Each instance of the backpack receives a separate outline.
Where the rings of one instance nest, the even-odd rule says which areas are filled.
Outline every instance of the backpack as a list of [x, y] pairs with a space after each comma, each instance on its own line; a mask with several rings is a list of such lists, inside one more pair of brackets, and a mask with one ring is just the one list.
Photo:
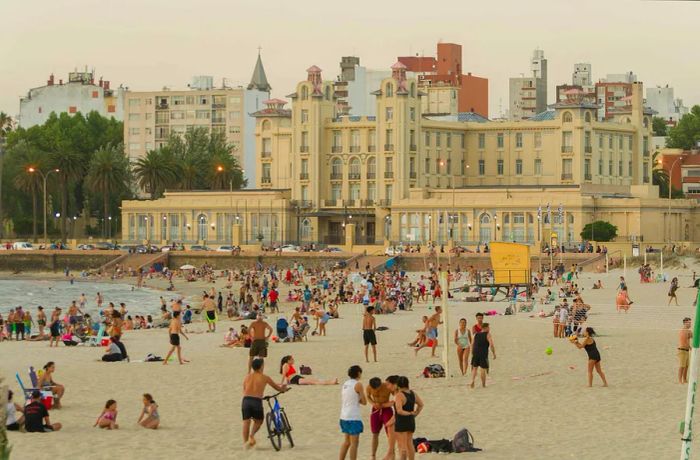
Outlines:
[[454, 437], [452, 443], [453, 451], [457, 453], [474, 452], [480, 451], [483, 449], [475, 448], [474, 445], [474, 439], [471, 433], [465, 428], [457, 432]]
[[453, 444], [451, 440], [445, 439], [439, 440], [428, 440], [429, 448], [429, 452], [442, 453], [450, 453], [454, 452]]
[[301, 365], [299, 370], [299, 374], [302, 375], [310, 375], [312, 374], [312, 370], [311, 368], [307, 366]]
[[430, 364], [424, 368], [423, 373], [423, 377], [428, 378], [438, 378], [445, 377], [445, 371], [444, 367], [440, 364]]

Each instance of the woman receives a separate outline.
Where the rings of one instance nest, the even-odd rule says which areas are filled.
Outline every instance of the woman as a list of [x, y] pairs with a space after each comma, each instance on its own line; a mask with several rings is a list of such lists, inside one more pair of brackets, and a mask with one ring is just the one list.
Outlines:
[[304, 377], [298, 374], [294, 366], [294, 358], [290, 354], [281, 358], [280, 373], [282, 376], [281, 384], [308, 385], [334, 385], [338, 384], [338, 379], [320, 380]]
[[677, 277], [674, 277], [671, 282], [671, 284], [668, 295], [669, 299], [668, 306], [670, 306], [672, 300], [676, 300], [675, 301], [676, 306], [679, 306], [678, 302], [676, 292], [679, 288], [678, 279]]
[[37, 387], [45, 391], [51, 391], [54, 396], [53, 408], [60, 409], [62, 396], [64, 395], [65, 389], [63, 385], [56, 383], [53, 379], [53, 375], [55, 371], [55, 362], [50, 361], [43, 367], [44, 371], [39, 377]]
[[464, 317], [459, 320], [459, 326], [454, 335], [454, 341], [457, 346], [457, 351], [461, 374], [465, 375], [468, 369], [468, 362], [472, 339], [471, 332], [467, 327], [467, 321]]
[[13, 392], [10, 390], [8, 390], [8, 397], [6, 405], [6, 430], [11, 431], [19, 431], [20, 427], [24, 425], [24, 407], [16, 403], [12, 400], [13, 396]]
[[617, 295], [616, 300], [616, 306], [618, 313], [623, 310], [624, 310], [626, 314], [633, 302], [630, 300], [627, 289], [627, 285], [623, 285]]
[[395, 432], [401, 459], [406, 459], [413, 460], [415, 457], [415, 452], [413, 444], [413, 434], [415, 431], [415, 417], [420, 414], [423, 408], [423, 402], [417, 394], [409, 389], [409, 381], [407, 377], [400, 376], [397, 383], [398, 390], [394, 399], [396, 413], [395, 418]]
[[587, 369], [588, 377], [588, 386], [592, 388], [593, 372], [594, 368], [602, 380], [604, 388], [608, 386], [605, 375], [601, 368], [601, 357], [595, 341], [593, 338], [595, 332], [593, 328], [587, 327], [584, 332], [584, 338], [581, 343], [575, 335], [570, 337], [571, 342], [579, 349], [584, 348], [588, 356], [588, 365]]

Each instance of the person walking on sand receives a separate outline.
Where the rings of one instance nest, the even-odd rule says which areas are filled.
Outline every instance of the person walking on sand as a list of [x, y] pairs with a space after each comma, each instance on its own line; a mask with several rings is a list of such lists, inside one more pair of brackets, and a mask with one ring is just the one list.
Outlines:
[[[246, 375], [243, 382], [243, 396], [241, 406], [243, 425], [243, 440], [245, 448], [252, 448], [256, 443], [254, 437], [264, 421], [263, 397], [266, 386], [269, 385], [279, 392], [286, 392], [289, 388], [283, 384], [279, 385], [274, 382], [272, 378], [264, 374], [264, 360], [261, 358], [254, 358], [251, 363], [252, 372]], [[251, 430], [251, 421], [253, 422]]]
[[678, 291], [679, 285], [678, 278], [674, 277], [671, 282], [671, 283], [668, 294], [669, 299], [668, 303], [668, 307], [672, 303], [670, 302], [675, 301], [676, 306], [679, 306], [676, 292]]
[[256, 320], [251, 323], [249, 327], [249, 334], [252, 340], [249, 355], [248, 368], [248, 372], [250, 372], [254, 358], [263, 358], [267, 357], [267, 350], [268, 342], [267, 342], [273, 331], [272, 327], [264, 320], [262, 314], [258, 313]]
[[693, 336], [693, 332], [690, 330], [692, 319], [686, 316], [683, 320], [683, 326], [679, 331], [679, 342], [677, 352], [679, 362], [678, 377], [678, 383], [683, 384], [688, 384], [688, 378], [689, 357], [690, 345], [690, 340]]
[[207, 323], [208, 328], [206, 332], [216, 332], [216, 319], [217, 321], [216, 308], [217, 308], [216, 304], [213, 300], [209, 295], [205, 294], [203, 302], [201, 307], [203, 315]]
[[377, 357], [376, 348], [377, 342], [375, 330], [376, 330], [376, 319], [373, 314], [374, 312], [374, 307], [368, 306], [364, 314], [362, 327], [363, 333], [364, 351], [366, 362], [369, 362], [368, 351], [371, 344], [374, 362], [377, 362]]
[[489, 370], [488, 352], [490, 347], [494, 361], [496, 358], [495, 346], [490, 331], [489, 323], [483, 323], [481, 332], [477, 332], [474, 336], [471, 365], [472, 365], [472, 379], [470, 384], [470, 388], [474, 388], [477, 371], [480, 371], [480, 376], [482, 387], [486, 387], [486, 375]]
[[627, 285], [622, 286], [616, 297], [616, 306], [618, 313], [624, 310], [626, 314], [633, 302], [630, 299], [628, 294]]
[[340, 448], [339, 460], [344, 460], [349, 452], [350, 460], [356, 460], [359, 446], [359, 437], [363, 430], [363, 425], [360, 405], [366, 405], [367, 401], [361, 380], [362, 374], [362, 369], [359, 365], [354, 365], [349, 368], [348, 373], [349, 379], [343, 383], [341, 391], [341, 409], [339, 422], [341, 430], [344, 435], [344, 441]]
[[461, 374], [464, 376], [468, 370], [469, 364], [469, 357], [472, 339], [472, 335], [467, 326], [467, 321], [464, 317], [459, 320], [459, 327], [455, 330], [454, 341], [457, 346], [457, 353]]
[[162, 365], [167, 365], [169, 359], [174, 352], [177, 351], [178, 360], [181, 365], [190, 361], [182, 358], [180, 339], [180, 335], [184, 336], [188, 340], [187, 336], [182, 329], [182, 324], [180, 318], [180, 312], [175, 311], [172, 316], [169, 327], [169, 335], [171, 348], [168, 353]]
[[426, 347], [430, 346], [432, 351], [431, 356], [435, 358], [435, 351], [438, 344], [438, 325], [442, 323], [440, 316], [441, 316], [442, 310], [440, 306], [435, 306], [435, 313], [431, 315], [426, 324], [425, 328], [426, 342], [415, 349], [415, 353], [417, 356], [418, 351]]
[[579, 349], [584, 348], [588, 356], [588, 365], [587, 369], [588, 379], [588, 387], [592, 387], [593, 373], [594, 368], [599, 375], [603, 382], [604, 387], [608, 386], [605, 375], [601, 367], [601, 357], [595, 341], [593, 337], [595, 334], [594, 328], [588, 327], [584, 330], [583, 342], [579, 342], [578, 338], [574, 335], [570, 336], [570, 341]]

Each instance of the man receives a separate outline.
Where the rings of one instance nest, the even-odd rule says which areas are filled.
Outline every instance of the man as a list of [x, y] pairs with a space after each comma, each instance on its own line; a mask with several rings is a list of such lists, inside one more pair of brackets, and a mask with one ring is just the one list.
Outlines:
[[207, 322], [208, 328], [207, 332], [216, 332], [216, 303], [211, 299], [209, 295], [205, 294], [204, 299], [202, 305], [202, 312], [204, 317]]
[[374, 362], [377, 362], [376, 348], [377, 342], [375, 331], [376, 329], [376, 319], [373, 315], [374, 307], [368, 306], [364, 315], [362, 327], [363, 331], [364, 351], [366, 362], [369, 362], [368, 353], [369, 347], [371, 344]]
[[269, 302], [270, 306], [270, 312], [275, 312], [279, 313], [279, 309], [278, 304], [279, 293], [275, 287], [273, 286], [270, 291], [268, 295]]
[[249, 334], [252, 340], [249, 356], [248, 371], [250, 373], [251, 368], [254, 358], [263, 358], [267, 357], [267, 348], [268, 344], [267, 342], [273, 331], [272, 327], [264, 320], [262, 314], [258, 313], [256, 320], [251, 323], [249, 327]]
[[41, 402], [41, 392], [38, 390], [34, 390], [31, 395], [31, 402], [24, 408], [25, 420], [25, 428], [27, 432], [48, 432], [59, 431], [63, 426], [59, 423], [50, 423], [49, 413], [45, 406]]
[[472, 368], [472, 378], [470, 387], [474, 389], [477, 371], [480, 370], [480, 375], [482, 387], [485, 387], [486, 379], [486, 374], [489, 369], [488, 352], [490, 347], [494, 361], [496, 357], [495, 347], [490, 333], [489, 324], [487, 323], [483, 323], [482, 330], [474, 335], [472, 351], [472, 358], [471, 362]]
[[180, 335], [184, 336], [188, 340], [187, 336], [182, 329], [182, 324], [180, 318], [180, 312], [178, 311], [173, 312], [169, 327], [169, 334], [171, 347], [162, 365], [167, 365], [170, 358], [174, 351], [177, 351], [178, 360], [181, 365], [190, 362], [181, 357]]
[[473, 325], [472, 330], [472, 334], [474, 335], [477, 333], [482, 331], [483, 325], [484, 314], [480, 312], [479, 312], [475, 314], [476, 320], [476, 324]]
[[415, 353], [417, 356], [418, 351], [426, 347], [430, 346], [432, 352], [431, 356], [435, 358], [435, 352], [438, 342], [437, 335], [438, 337], [438, 325], [443, 323], [442, 322], [440, 317], [442, 312], [441, 306], [436, 306], [434, 314], [430, 316], [425, 326], [425, 335], [427, 340], [417, 348], [415, 349]]
[[[263, 373], [264, 367], [264, 360], [261, 358], [256, 358], [252, 360], [251, 365], [253, 372], [245, 376], [243, 383], [243, 396], [241, 405], [243, 424], [243, 440], [246, 448], [253, 447], [256, 443], [254, 436], [261, 426], [264, 419], [264, 412], [262, 399], [266, 386], [269, 385], [278, 391], [285, 392], [289, 389], [284, 385], [278, 385], [268, 376]], [[251, 431], [251, 420], [254, 422]]]
[[398, 376], [389, 376], [384, 383], [377, 377], [370, 379], [366, 392], [367, 400], [372, 406], [370, 418], [370, 426], [372, 434], [372, 459], [376, 459], [376, 453], [378, 448], [379, 434], [384, 427], [388, 440], [388, 451], [384, 459], [393, 459], [395, 455], [394, 450], [394, 423], [393, 402], [390, 397], [395, 393]]
[[341, 394], [341, 409], [339, 425], [344, 436], [344, 440], [340, 450], [339, 460], [344, 460], [349, 452], [351, 460], [356, 460], [359, 444], [359, 437], [363, 430], [363, 426], [360, 406], [367, 404], [365, 393], [361, 382], [362, 370], [359, 365], [354, 365], [349, 368], [348, 373], [349, 379], [342, 385]]
[[679, 331], [679, 343], [677, 353], [679, 362], [678, 377], [678, 383], [683, 384], [688, 383], [689, 352], [690, 348], [690, 340], [694, 334], [690, 331], [692, 319], [686, 316], [683, 320], [683, 327]]

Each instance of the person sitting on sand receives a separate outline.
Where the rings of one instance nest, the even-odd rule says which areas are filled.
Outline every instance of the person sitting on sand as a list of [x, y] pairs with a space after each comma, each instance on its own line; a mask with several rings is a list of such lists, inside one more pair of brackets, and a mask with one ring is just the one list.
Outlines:
[[118, 429], [119, 425], [116, 423], [117, 415], [117, 404], [115, 400], [111, 399], [106, 402], [105, 407], [95, 422], [94, 427], [105, 428], [109, 430]]
[[35, 432], [48, 432], [59, 431], [62, 427], [61, 423], [51, 423], [49, 416], [49, 413], [45, 406], [41, 401], [42, 393], [38, 390], [34, 390], [31, 395], [31, 402], [25, 406], [24, 410], [25, 418], [25, 430], [30, 433]]
[[18, 404], [13, 401], [13, 392], [10, 390], [8, 390], [8, 395], [6, 411], [6, 417], [5, 426], [8, 431], [19, 431], [21, 426], [24, 422], [24, 408]]
[[53, 374], [55, 371], [55, 363], [49, 360], [43, 368], [43, 373], [38, 377], [37, 387], [44, 391], [52, 391], [54, 398], [54, 403], [53, 407], [60, 410], [61, 404], [61, 399], [65, 392], [65, 388], [63, 385], [56, 383], [53, 379]]
[[626, 314], [633, 302], [630, 299], [628, 293], [627, 286], [625, 285], [621, 287], [621, 288], [616, 297], [616, 306], [618, 313], [624, 310]]
[[280, 373], [282, 376], [281, 384], [308, 385], [334, 385], [338, 384], [338, 379], [319, 380], [302, 376], [298, 374], [296, 369], [294, 366], [294, 359], [292, 355], [288, 355], [281, 358]]
[[230, 328], [224, 338], [224, 344], [220, 345], [223, 347], [230, 347], [228, 348], [244, 346], [242, 341], [241, 338], [235, 328]]
[[593, 285], [592, 289], [603, 289], [603, 286], [601, 280], [597, 280]]
[[151, 394], [147, 393], [143, 395], [143, 407], [138, 420], [137, 423], [143, 427], [149, 429], [156, 429], [159, 427], [160, 419], [158, 407]]

